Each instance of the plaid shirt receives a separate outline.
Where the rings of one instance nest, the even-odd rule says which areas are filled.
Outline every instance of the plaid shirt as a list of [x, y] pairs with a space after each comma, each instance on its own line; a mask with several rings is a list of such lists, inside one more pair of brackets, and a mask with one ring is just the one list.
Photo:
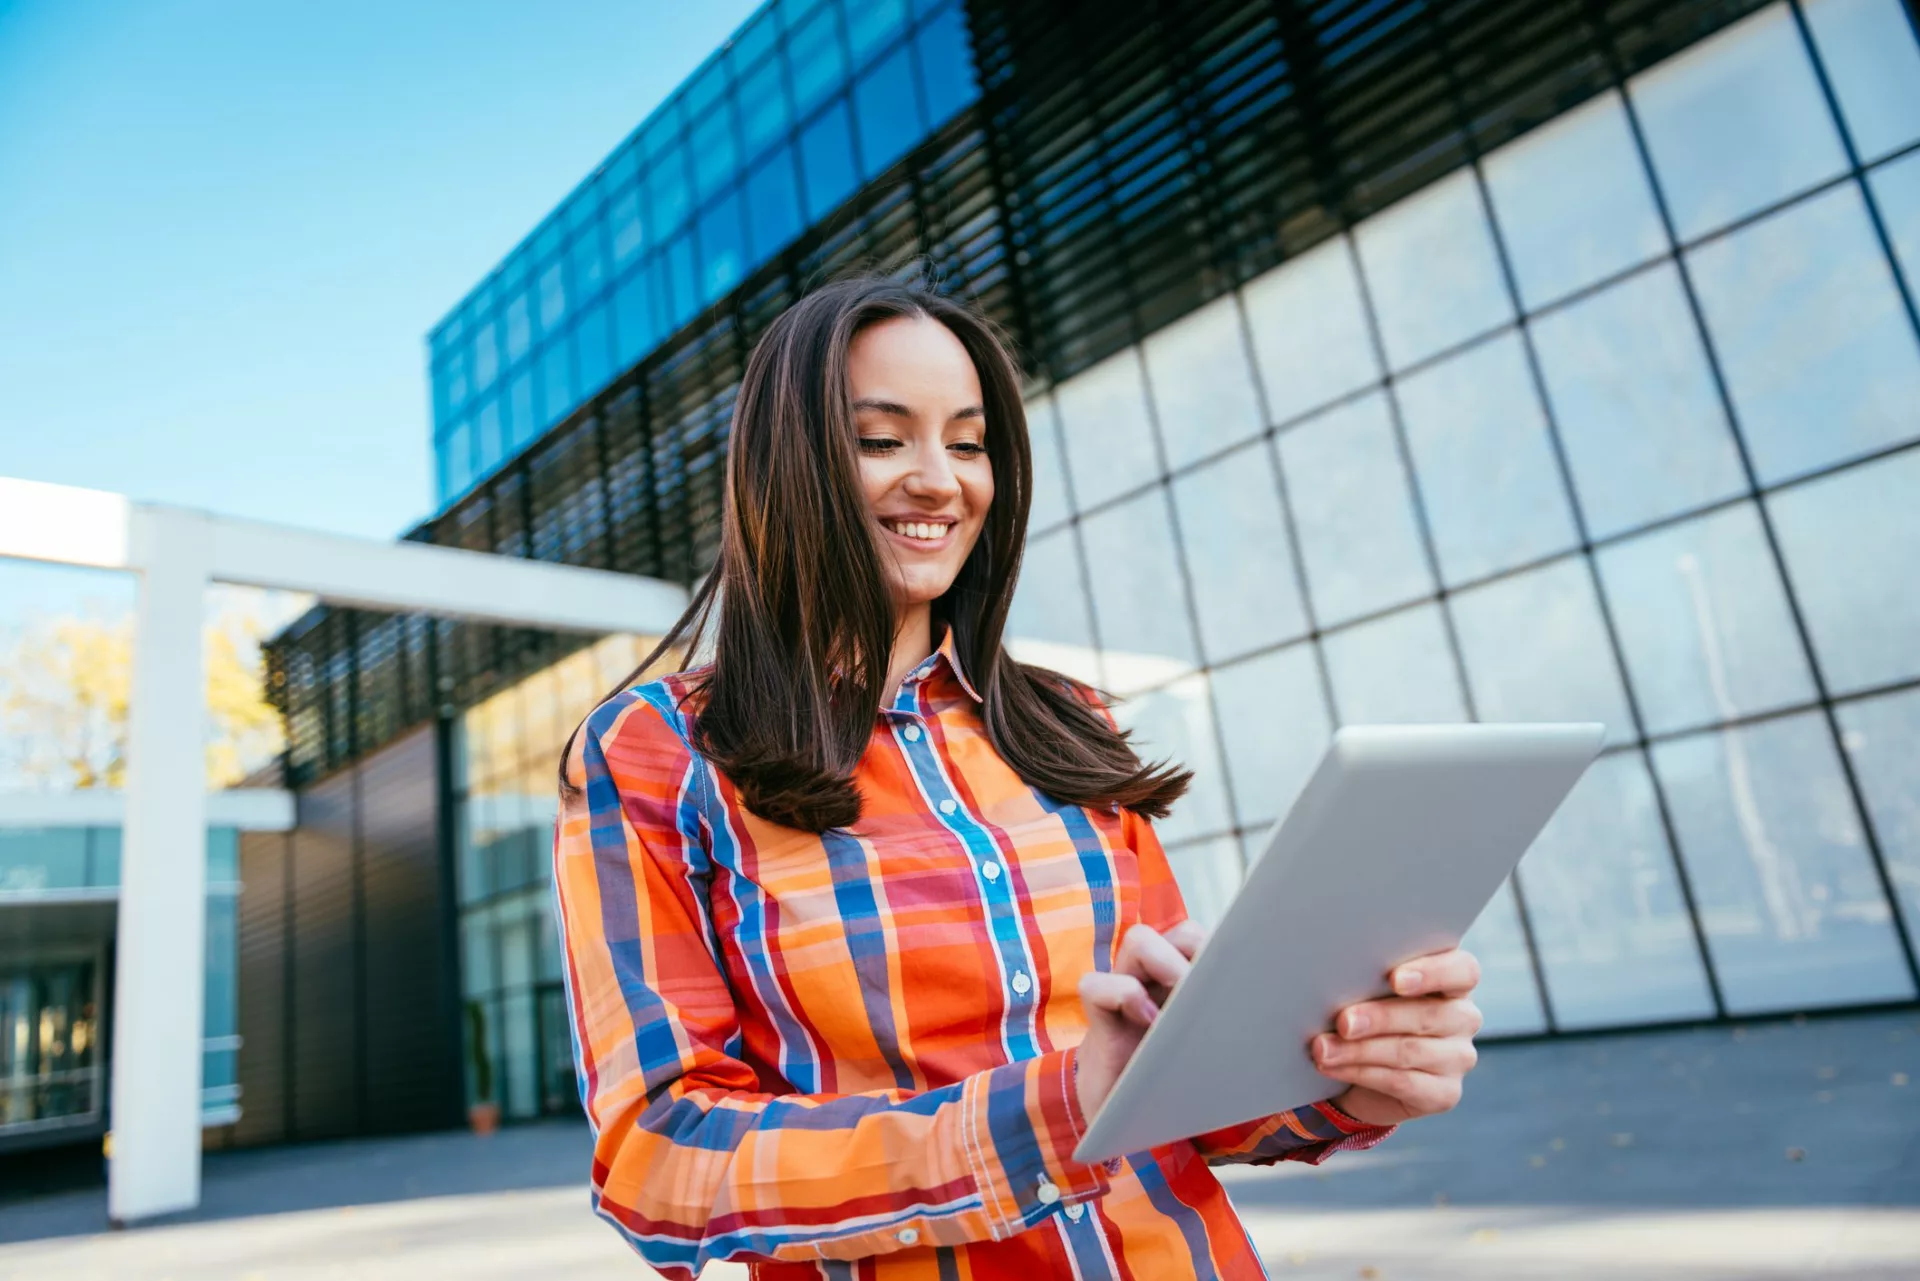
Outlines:
[[857, 826], [814, 834], [771, 824], [747, 812], [730, 782], [690, 747], [686, 678], [672, 677], [624, 692], [592, 713], [569, 763], [580, 792], [565, 803], [556, 828], [555, 872], [579, 1080], [595, 1138], [592, 1201], [652, 1265], [672, 1278], [690, 1278], [709, 1260], [749, 1260], [758, 1278], [1251, 1278], [1265, 1273], [1209, 1163], [1323, 1159], [1335, 1150], [1370, 1146], [1386, 1134], [1320, 1103], [1091, 1167], [1070, 1159], [1085, 1124], [1074, 1086], [1074, 1053], [1087, 1028], [1076, 982], [1086, 970], [1109, 968], [1123, 932], [1137, 921], [1165, 931], [1186, 913], [1152, 826], [1133, 815], [1062, 804], [1025, 785], [993, 750], [949, 640], [906, 678], [877, 723], [855, 776], [864, 804]]

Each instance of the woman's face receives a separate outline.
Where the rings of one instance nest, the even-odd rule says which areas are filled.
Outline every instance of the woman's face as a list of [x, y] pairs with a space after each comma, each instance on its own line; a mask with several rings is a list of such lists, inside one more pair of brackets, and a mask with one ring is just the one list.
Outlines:
[[979, 535], [994, 492], [979, 377], [964, 346], [947, 327], [929, 317], [896, 317], [869, 326], [854, 337], [849, 351], [850, 377], [859, 446], [859, 464], [869, 507], [880, 524], [889, 562], [889, 584], [898, 610], [933, 601], [949, 589]]

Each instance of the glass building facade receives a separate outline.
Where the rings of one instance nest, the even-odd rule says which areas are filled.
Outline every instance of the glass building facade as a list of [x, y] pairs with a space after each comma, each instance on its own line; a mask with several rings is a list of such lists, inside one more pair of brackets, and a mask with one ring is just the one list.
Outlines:
[[[1160, 831], [1195, 914], [1215, 917], [1337, 726], [1366, 722], [1603, 719], [1609, 747], [1468, 939], [1484, 961], [1489, 1035], [1523, 1035], [1914, 1001], [1920, 926], [1920, 269], [1920, 40], [1901, 0], [1424, 5], [1386, 1], [1089, 6], [969, 1], [957, 9], [905, 10], [876, 49], [922, 50], [936, 21], [963, 35], [971, 66], [950, 121], [927, 108], [924, 135], [827, 211], [808, 207], [791, 241], [688, 310], [653, 313], [649, 352], [617, 345], [604, 383], [568, 374], [576, 405], [495, 429], [505, 463], [442, 479], [447, 508], [415, 538], [692, 582], [712, 559], [731, 391], [754, 338], [811, 281], [856, 265], [909, 263], [977, 301], [1010, 331], [1027, 366], [1037, 491], [1009, 639], [1015, 653], [1103, 684], [1151, 752], [1182, 759], [1197, 781]], [[509, 1116], [572, 1107], [545, 862], [559, 743], [637, 654], [627, 637], [593, 648], [515, 631], [321, 610], [279, 648], [294, 781], [325, 776], [422, 717], [452, 722], [463, 989]], [[747, 53], [727, 65], [736, 127], [748, 110]], [[621, 182], [612, 164], [583, 189], [602, 211]], [[471, 373], [462, 408], [435, 421], [475, 431]], [[776, 4], [754, 22], [780, 22], [790, 49], [800, 21]], [[688, 213], [688, 263], [704, 263], [699, 215]], [[485, 393], [512, 419], [499, 358]], [[807, 165], [803, 120], [779, 143]], [[477, 292], [498, 329], [509, 294]], [[861, 111], [858, 70], [835, 109]], [[529, 322], [521, 374], [540, 360]]]

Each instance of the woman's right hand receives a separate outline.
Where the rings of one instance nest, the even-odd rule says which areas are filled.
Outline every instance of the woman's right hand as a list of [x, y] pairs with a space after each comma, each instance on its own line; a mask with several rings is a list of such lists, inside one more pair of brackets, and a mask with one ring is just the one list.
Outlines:
[[1205, 929], [1189, 919], [1175, 926], [1164, 935], [1141, 923], [1127, 930], [1111, 971], [1085, 973], [1077, 986], [1089, 1021], [1088, 1032], [1077, 1050], [1076, 1087], [1083, 1117], [1092, 1120], [1175, 985], [1187, 974], [1192, 957], [1205, 937]]

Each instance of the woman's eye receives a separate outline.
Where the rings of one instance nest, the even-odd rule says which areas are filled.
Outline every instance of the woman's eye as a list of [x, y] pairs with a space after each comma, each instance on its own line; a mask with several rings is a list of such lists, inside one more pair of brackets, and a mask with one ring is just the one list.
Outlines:
[[900, 441], [886, 438], [861, 438], [859, 444], [862, 451], [875, 454], [881, 454], [889, 452], [900, 447]]
[[972, 442], [960, 442], [951, 447], [967, 457], [977, 457], [986, 454], [987, 450], [983, 444]]

